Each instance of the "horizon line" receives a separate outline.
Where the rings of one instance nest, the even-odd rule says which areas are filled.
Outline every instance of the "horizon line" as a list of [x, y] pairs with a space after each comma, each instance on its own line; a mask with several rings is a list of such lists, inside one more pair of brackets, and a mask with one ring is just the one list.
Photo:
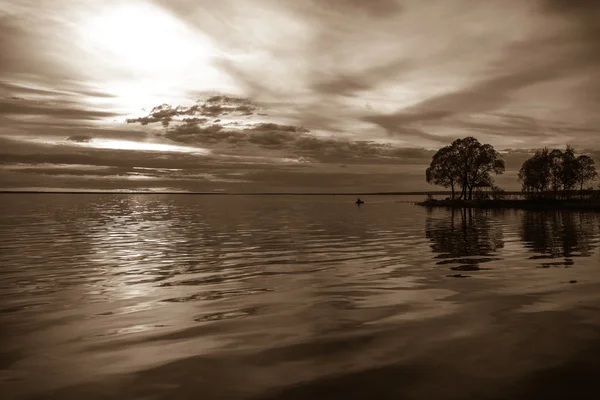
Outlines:
[[388, 195], [437, 194], [439, 195], [450, 194], [450, 192], [437, 191], [433, 192], [418, 191], [394, 192], [305, 192], [199, 192], [177, 191], [130, 191], [92, 190], [88, 191], [84, 190], [30, 190], [0, 190], [0, 194], [173, 194], [196, 195]]
[[[0, 194], [141, 194], [163, 194], [200, 195], [291, 195], [363, 195], [361, 196], [371, 195], [451, 195], [451, 191], [408, 191], [386, 192], [294, 192], [198, 192], [176, 191], [126, 191], [94, 190], [89, 191], [79, 190], [50, 190], [46, 191], [42, 190], [0, 190]], [[518, 191], [510, 192], [505, 192], [505, 194], [518, 194], [523, 193]]]

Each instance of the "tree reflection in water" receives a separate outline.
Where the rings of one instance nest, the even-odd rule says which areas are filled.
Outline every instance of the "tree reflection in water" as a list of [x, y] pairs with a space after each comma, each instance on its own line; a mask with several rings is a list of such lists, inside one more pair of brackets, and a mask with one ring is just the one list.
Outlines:
[[540, 266], [546, 268], [556, 266], [570, 266], [574, 264], [573, 257], [587, 257], [591, 255], [598, 242], [599, 220], [597, 214], [592, 213], [565, 211], [557, 211], [553, 212], [524, 212], [521, 221], [521, 237], [526, 247], [539, 254], [529, 258], [545, 260]]
[[[438, 254], [435, 258], [444, 259], [436, 263], [440, 265], [450, 265], [450, 269], [454, 271], [476, 271], [482, 269], [479, 264], [499, 259], [493, 257], [497, 251], [504, 247], [502, 226], [494, 222], [493, 216], [502, 210], [453, 209], [449, 218], [428, 218], [426, 222], [426, 237], [430, 239], [432, 251]], [[464, 277], [467, 275], [456, 274], [452, 277]]]

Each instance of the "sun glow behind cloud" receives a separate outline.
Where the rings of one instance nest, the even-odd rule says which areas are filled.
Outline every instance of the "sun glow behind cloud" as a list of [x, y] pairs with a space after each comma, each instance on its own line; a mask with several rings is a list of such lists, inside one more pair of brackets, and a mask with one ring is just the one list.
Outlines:
[[230, 80], [215, 68], [213, 60], [221, 54], [209, 39], [200, 32], [188, 26], [159, 7], [140, 1], [126, 3], [101, 5], [96, 8], [87, 8], [78, 12], [78, 22], [75, 28], [77, 34], [81, 39], [81, 48], [87, 53], [86, 62], [99, 63], [107, 78], [103, 85], [106, 90], [114, 94], [118, 103], [128, 111], [134, 112], [157, 102], [171, 101], [187, 98], [189, 89], [200, 90], [231, 90]]

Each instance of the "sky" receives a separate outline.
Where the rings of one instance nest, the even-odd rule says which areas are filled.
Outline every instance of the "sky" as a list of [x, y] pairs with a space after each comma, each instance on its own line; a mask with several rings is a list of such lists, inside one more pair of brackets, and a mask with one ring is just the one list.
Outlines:
[[495, 180], [508, 190], [518, 190], [517, 170], [535, 148], [571, 146], [600, 160], [600, 0], [175, 0], [7, 0], [0, 5], [0, 190], [127, 190], [229, 192], [358, 192], [437, 190], [425, 183], [424, 174], [435, 150], [460, 137], [472, 136], [499, 149], [507, 163], [507, 172]]

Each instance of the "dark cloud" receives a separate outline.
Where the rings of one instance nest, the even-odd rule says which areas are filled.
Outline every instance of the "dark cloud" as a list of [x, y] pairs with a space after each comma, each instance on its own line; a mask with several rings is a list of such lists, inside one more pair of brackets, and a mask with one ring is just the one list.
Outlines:
[[216, 124], [202, 126], [196, 123], [184, 123], [169, 129], [163, 136], [166, 138], [177, 142], [189, 144], [213, 144], [226, 143], [233, 144], [243, 140], [244, 134], [238, 131], [225, 130], [222, 125]]
[[67, 140], [79, 143], [86, 143], [91, 141], [92, 139], [92, 137], [85, 135], [75, 135], [67, 137]]
[[272, 123], [261, 123], [254, 125], [250, 128], [245, 129], [248, 131], [261, 132], [275, 131], [290, 132], [306, 133], [310, 131], [303, 127], [299, 127], [288, 125], [283, 125]]
[[230, 145], [253, 144], [264, 148], [283, 147], [284, 144], [295, 140], [297, 135], [308, 132], [306, 129], [297, 127], [270, 123], [265, 123], [257, 124], [247, 128], [237, 129], [226, 128], [222, 125], [218, 124], [202, 125], [195, 123], [183, 123], [167, 130], [164, 137], [174, 141], [189, 144], [225, 144]]
[[[245, 132], [250, 132], [250, 134], [246, 137], [248, 142], [259, 146], [266, 149], [272, 149], [276, 150], [287, 149], [287, 147], [291, 145], [298, 140], [299, 135], [307, 131], [300, 128], [295, 128], [295, 130], [289, 130], [290, 127], [282, 126], [282, 130], [275, 126], [273, 129], [266, 129], [263, 127], [246, 129]], [[291, 155], [295, 156], [297, 155], [292, 153]]]
[[[600, 32], [600, 27], [597, 22], [600, 22], [600, 2], [593, 0], [542, 0], [545, 11], [551, 14], [555, 14], [561, 17], [572, 19], [581, 29], [581, 30], [591, 34]], [[590, 36], [589, 39], [593, 39], [595, 38]], [[597, 40], [595, 44], [598, 45]]]
[[[215, 117], [233, 114], [243, 116], [252, 114], [258, 107], [252, 104], [249, 99], [220, 95], [210, 97], [204, 101], [199, 100], [196, 104], [188, 107], [184, 106], [178, 106], [174, 107], [168, 104], [164, 104], [153, 107], [148, 116], [127, 119], [126, 123], [138, 123], [142, 125], [146, 125], [159, 122], [165, 127], [169, 126], [173, 119], [182, 116], [196, 116]], [[206, 118], [184, 118], [183, 121], [187, 123], [198, 123], [205, 122]]]
[[426, 156], [431, 157], [432, 153], [426, 150], [410, 149], [402, 149], [386, 144], [382, 144], [366, 141], [355, 141], [322, 137], [312, 135], [308, 129], [289, 125], [281, 125], [273, 123], [262, 123], [243, 129], [236, 129], [226, 128], [218, 124], [203, 126], [196, 124], [181, 124], [168, 130], [163, 136], [176, 142], [188, 144], [221, 145], [246, 148], [253, 145], [266, 150], [276, 151], [291, 157], [297, 157], [314, 162], [329, 163], [349, 162], [360, 163], [378, 163], [400, 164], [403, 160]]
[[241, 105], [251, 105], [251, 101], [246, 98], [237, 97], [225, 95], [215, 95], [206, 99], [206, 103], [213, 104]]
[[[192, 117], [190, 118], [183, 118], [182, 122], [186, 124], [202, 124], [208, 121], [208, 118], [203, 118], [205, 117], [200, 118], [196, 117]], [[213, 122], [220, 122], [220, 120], [218, 119]]]

